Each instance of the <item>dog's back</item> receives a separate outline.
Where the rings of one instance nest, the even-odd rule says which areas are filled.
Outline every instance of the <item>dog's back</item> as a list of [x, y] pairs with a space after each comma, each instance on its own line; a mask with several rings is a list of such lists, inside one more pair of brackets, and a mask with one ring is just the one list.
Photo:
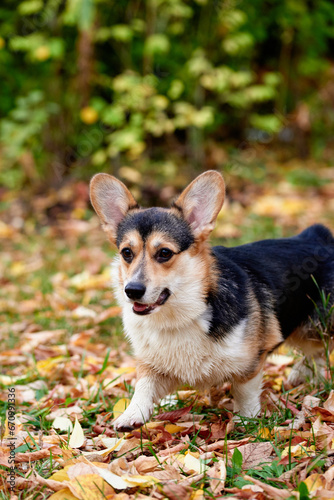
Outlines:
[[[236, 287], [240, 287], [240, 293], [244, 295], [245, 285], [252, 290], [264, 313], [273, 311], [279, 322], [282, 334], [285, 339], [294, 332], [296, 328], [309, 321], [309, 317], [314, 317], [315, 303], [321, 309], [320, 289], [324, 291], [325, 295], [331, 294], [334, 289], [334, 239], [329, 229], [321, 225], [313, 225], [298, 235], [290, 238], [264, 240], [240, 246], [229, 248], [218, 246], [213, 248], [213, 252], [219, 264], [220, 276], [220, 291], [224, 290], [228, 281], [231, 289], [230, 269], [234, 270], [233, 274]], [[243, 312], [239, 308], [239, 314]]]

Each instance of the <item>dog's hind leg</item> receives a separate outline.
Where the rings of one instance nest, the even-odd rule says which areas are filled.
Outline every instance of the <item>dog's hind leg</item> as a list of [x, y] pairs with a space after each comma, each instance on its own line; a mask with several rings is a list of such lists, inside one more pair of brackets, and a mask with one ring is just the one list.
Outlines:
[[260, 398], [262, 390], [262, 369], [253, 378], [245, 382], [241, 382], [235, 381], [232, 382], [232, 392], [234, 399], [234, 411], [239, 412], [241, 416], [248, 417], [252, 418], [257, 416], [260, 412], [261, 408]]
[[331, 350], [333, 346], [333, 341], [330, 339], [323, 341], [319, 338], [314, 329], [309, 326], [305, 326], [295, 331], [288, 339], [287, 343], [294, 347], [296, 347], [302, 351], [304, 355], [293, 367], [288, 377], [288, 382], [290, 385], [295, 386], [308, 380], [320, 379], [326, 375], [326, 364], [325, 357], [326, 343], [328, 343], [327, 348]]

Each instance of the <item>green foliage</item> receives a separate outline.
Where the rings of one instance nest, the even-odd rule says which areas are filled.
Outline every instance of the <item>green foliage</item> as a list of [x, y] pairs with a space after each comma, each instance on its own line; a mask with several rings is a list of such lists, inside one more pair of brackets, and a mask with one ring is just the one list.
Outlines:
[[0, 76], [2, 83], [0, 143], [2, 150], [0, 181], [9, 187], [23, 185], [30, 178], [20, 159], [28, 152], [32, 157], [32, 167], [37, 177], [54, 175], [52, 164], [59, 164], [58, 177], [84, 166], [87, 177], [97, 168], [110, 170], [110, 162], [143, 165], [146, 157], [159, 161], [173, 155], [175, 146], [192, 161], [202, 157], [206, 138], [228, 138], [235, 136], [240, 143], [254, 129], [268, 137], [278, 133], [285, 123], [285, 115], [295, 109], [298, 103], [305, 101], [315, 116], [313, 128], [316, 137], [324, 137], [334, 122], [334, 116], [319, 90], [329, 81], [330, 58], [334, 35], [334, 4], [329, 0], [322, 0], [312, 4], [304, 0], [211, 2], [207, 0], [152, 0], [111, 2], [107, 0], [25, 0], [17, 3], [5, 0], [0, 7], [1, 32], [0, 43]]

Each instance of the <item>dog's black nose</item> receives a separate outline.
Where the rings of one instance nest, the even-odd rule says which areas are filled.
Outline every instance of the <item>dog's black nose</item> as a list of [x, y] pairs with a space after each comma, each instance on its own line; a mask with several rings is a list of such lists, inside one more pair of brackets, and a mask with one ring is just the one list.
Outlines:
[[125, 292], [129, 298], [133, 300], [137, 300], [143, 297], [144, 293], [145, 295], [146, 288], [142, 283], [136, 282], [131, 282], [127, 284], [125, 288]]

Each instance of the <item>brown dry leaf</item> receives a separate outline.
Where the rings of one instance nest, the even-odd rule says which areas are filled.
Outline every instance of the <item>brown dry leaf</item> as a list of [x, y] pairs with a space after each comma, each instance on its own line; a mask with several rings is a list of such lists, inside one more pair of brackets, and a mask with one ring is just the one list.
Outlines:
[[332, 390], [329, 395], [328, 399], [324, 402], [323, 407], [332, 414], [334, 415], [334, 390]]
[[57, 343], [61, 337], [67, 333], [67, 329], [59, 329], [57, 330], [44, 331], [29, 333], [23, 333], [22, 338], [23, 344], [21, 344], [21, 348], [22, 352], [32, 352], [37, 346], [41, 344], [43, 345], [48, 343], [53, 344]]
[[140, 455], [134, 462], [134, 465], [139, 475], [140, 474], [145, 474], [153, 471], [157, 469], [160, 465], [156, 458], [154, 457], [148, 457], [144, 455]]
[[153, 417], [157, 420], [166, 420], [172, 423], [176, 422], [182, 417], [190, 412], [193, 406], [193, 405], [186, 407], [185, 407], [181, 409], [163, 413]]
[[248, 443], [238, 447], [238, 449], [241, 453], [243, 457], [243, 461], [242, 466], [243, 469], [250, 469], [255, 467], [262, 463], [271, 461], [271, 456], [274, 450], [272, 444], [269, 442], [256, 442], [254, 443]]
[[121, 307], [115, 306], [114, 306], [105, 310], [101, 313], [96, 316], [94, 320], [95, 324], [98, 324], [103, 322], [110, 318], [113, 318], [117, 316], [120, 316], [122, 311]]
[[234, 421], [231, 419], [229, 420], [221, 421], [213, 423], [211, 426], [210, 431], [211, 429], [211, 434], [210, 439], [214, 440], [219, 439], [224, 439], [226, 435], [228, 435], [233, 429], [235, 425]]
[[136, 453], [141, 453], [140, 448], [141, 444], [141, 440], [136, 437], [132, 437], [132, 438], [125, 440], [124, 443], [120, 449], [117, 453], [116, 456], [121, 456], [126, 455], [131, 452]]
[[295, 496], [297, 498], [299, 497], [299, 493], [295, 492], [292, 492], [288, 490], [279, 489], [264, 483], [247, 475], [244, 475], [244, 479], [249, 481], [258, 486], [262, 489], [262, 491], [266, 492], [270, 499], [274, 500], [278, 500], [290, 498], [291, 496]]
[[[50, 489], [54, 491], [58, 491], [64, 488], [64, 486], [58, 481], [48, 478], [50, 479], [45, 479], [42, 477], [34, 470], [31, 477], [35, 479], [36, 484], [38, 484], [42, 486], [45, 486]], [[29, 480], [31, 480], [30, 477]]]
[[61, 456], [59, 455], [63, 452], [57, 447], [52, 446], [51, 448], [47, 449], [42, 449], [37, 451], [31, 452], [20, 453], [16, 453], [15, 460], [17, 463], [21, 463], [40, 460], [45, 459], [50, 457], [50, 451], [54, 457], [54, 455], [56, 455]]
[[162, 483], [169, 482], [172, 480], [176, 480], [177, 481], [181, 480], [181, 476], [180, 471], [171, 465], [167, 464], [163, 464], [163, 470], [158, 470], [152, 471], [150, 475], [154, 477], [160, 482]]
[[163, 486], [162, 491], [165, 496], [171, 500], [187, 500], [191, 497], [191, 492], [193, 491], [191, 487], [182, 485], [180, 484], [171, 482], [164, 485]]
[[212, 491], [214, 495], [218, 495], [224, 490], [226, 477], [226, 466], [224, 460], [219, 460], [207, 471], [207, 475], [209, 479], [209, 483]]
[[3, 447], [0, 447], [0, 465], [7, 467], [9, 467], [8, 458], [9, 460], [9, 448], [4, 449]]
[[65, 408], [57, 408], [59, 409], [53, 411], [49, 414], [46, 417], [47, 420], [53, 420], [57, 417], [64, 417], [81, 415], [83, 413], [83, 409], [81, 408], [77, 405], [75, 405]]
[[165, 457], [172, 456], [172, 455], [181, 451], [184, 449], [187, 449], [189, 445], [189, 443], [183, 442], [176, 445], [174, 446], [166, 449], [159, 452], [159, 457]]
[[333, 464], [324, 474], [324, 475], [326, 482], [326, 487], [327, 489], [331, 489], [332, 487], [332, 483], [334, 479], [334, 466]]

